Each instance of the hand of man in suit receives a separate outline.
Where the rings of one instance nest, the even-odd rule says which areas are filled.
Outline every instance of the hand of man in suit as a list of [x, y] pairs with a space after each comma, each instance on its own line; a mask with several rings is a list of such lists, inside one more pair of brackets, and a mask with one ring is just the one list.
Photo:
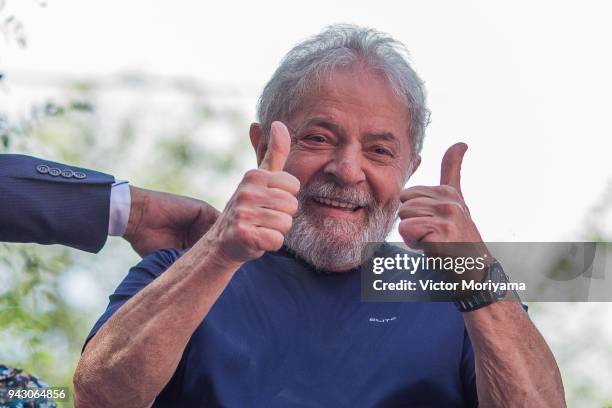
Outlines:
[[190, 247], [202, 237], [214, 223], [219, 215], [217, 210], [205, 202], [190, 198], [172, 194], [148, 190], [130, 186], [131, 205], [127, 228], [123, 236], [139, 255], [143, 256], [157, 249], [170, 248], [186, 249]]

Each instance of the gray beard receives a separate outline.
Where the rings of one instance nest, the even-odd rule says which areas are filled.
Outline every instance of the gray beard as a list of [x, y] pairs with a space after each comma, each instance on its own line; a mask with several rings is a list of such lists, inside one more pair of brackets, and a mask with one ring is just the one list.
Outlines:
[[[298, 256], [319, 270], [336, 271], [347, 270], [361, 264], [364, 259], [364, 250], [368, 243], [378, 243], [383, 242], [393, 225], [400, 202], [399, 198], [383, 208], [378, 205], [371, 194], [349, 188], [339, 186], [332, 182], [311, 181], [298, 195], [299, 209], [294, 216], [292, 228], [285, 237], [285, 245]], [[307, 200], [313, 197], [323, 197], [353, 203], [358, 205], [366, 210], [366, 217], [365, 222], [359, 222], [331, 219], [308, 210]]]

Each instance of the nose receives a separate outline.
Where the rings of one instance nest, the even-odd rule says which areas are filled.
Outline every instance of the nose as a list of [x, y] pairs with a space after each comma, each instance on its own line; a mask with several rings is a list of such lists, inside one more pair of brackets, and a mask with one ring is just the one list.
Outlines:
[[347, 186], [354, 185], [366, 179], [365, 174], [362, 168], [362, 159], [361, 150], [356, 146], [344, 146], [341, 148], [336, 150], [332, 159], [325, 167], [324, 170], [325, 174], [333, 176], [340, 185]]

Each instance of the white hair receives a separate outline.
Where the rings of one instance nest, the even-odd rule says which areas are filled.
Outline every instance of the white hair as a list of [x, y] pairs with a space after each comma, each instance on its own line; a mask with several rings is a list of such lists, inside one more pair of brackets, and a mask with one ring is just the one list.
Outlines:
[[384, 75], [393, 91], [406, 106], [409, 119], [409, 135], [412, 145], [413, 159], [420, 153], [423, 143], [425, 128], [429, 122], [429, 111], [426, 106], [426, 98], [423, 83], [408, 62], [408, 54], [405, 46], [388, 35], [372, 29], [348, 24], [337, 24], [328, 27], [320, 33], [295, 46], [283, 59], [264, 89], [259, 99], [257, 110], [258, 121], [262, 124], [265, 137], [269, 135], [271, 123], [276, 120], [287, 120], [297, 111], [311, 89], [319, 85], [322, 79], [329, 77], [335, 69], [360, 64]]

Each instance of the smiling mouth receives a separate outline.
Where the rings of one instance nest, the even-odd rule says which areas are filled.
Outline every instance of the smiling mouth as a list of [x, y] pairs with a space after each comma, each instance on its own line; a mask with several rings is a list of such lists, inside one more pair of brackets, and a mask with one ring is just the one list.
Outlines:
[[354, 204], [342, 201], [334, 200], [321, 197], [311, 197], [312, 200], [318, 204], [337, 209], [352, 212], [353, 212], [363, 207]]

